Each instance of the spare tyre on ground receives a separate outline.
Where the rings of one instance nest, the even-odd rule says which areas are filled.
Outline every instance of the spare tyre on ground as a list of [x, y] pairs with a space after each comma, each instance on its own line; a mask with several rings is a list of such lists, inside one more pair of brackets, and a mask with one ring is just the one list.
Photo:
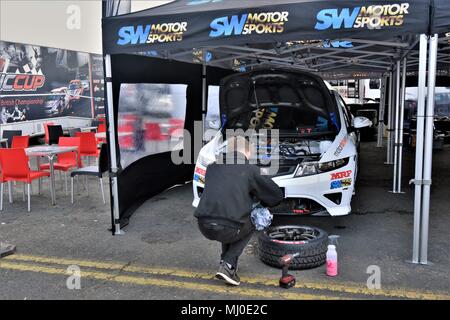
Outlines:
[[299, 256], [294, 259], [289, 268], [295, 270], [316, 268], [326, 263], [326, 254], [328, 243], [328, 234], [324, 231], [315, 227], [305, 226], [289, 225], [287, 226], [277, 226], [271, 227], [259, 234], [258, 251], [261, 261], [273, 267], [281, 268], [280, 258], [285, 255], [290, 254], [299, 253]]

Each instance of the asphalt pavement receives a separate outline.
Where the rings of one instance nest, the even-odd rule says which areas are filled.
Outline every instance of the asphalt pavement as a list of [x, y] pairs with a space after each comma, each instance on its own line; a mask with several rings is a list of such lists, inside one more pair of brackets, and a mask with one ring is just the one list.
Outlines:
[[[362, 144], [360, 180], [352, 206], [353, 214], [340, 218], [299, 216], [277, 218], [276, 223], [291, 223], [313, 225], [340, 236], [338, 245], [339, 265], [339, 276], [333, 279], [326, 276], [325, 267], [293, 273], [297, 276], [297, 287], [288, 291], [277, 287], [280, 270], [266, 266], [258, 259], [256, 235], [240, 260], [240, 273], [243, 284], [238, 288], [230, 288], [213, 279], [219, 259], [219, 244], [204, 239], [198, 230], [191, 205], [192, 197], [190, 184], [173, 188], [147, 201], [132, 217], [123, 236], [112, 236], [108, 229], [110, 225], [110, 208], [102, 204], [96, 181], [91, 179], [89, 193], [80, 185], [72, 206], [61, 182], [57, 182], [57, 204], [52, 208], [46, 182], [41, 195], [36, 195], [37, 184], [32, 197], [32, 213], [26, 212], [26, 202], [22, 202], [22, 185], [14, 186], [15, 203], [10, 204], [5, 200], [5, 210], [0, 213], [0, 241], [11, 243], [17, 246], [16, 254], [0, 259], [0, 299], [387, 299], [450, 299], [450, 281], [448, 275], [450, 268], [449, 242], [450, 209], [450, 177], [449, 164], [450, 148], [434, 153], [433, 178], [430, 219], [429, 259], [432, 265], [422, 266], [409, 263], [412, 255], [412, 238], [414, 193], [408, 182], [413, 176], [414, 153], [406, 150], [402, 194], [392, 194], [392, 167], [384, 164], [385, 150], [376, 148], [373, 142]], [[367, 281], [375, 267], [381, 273], [380, 289], [367, 288]]]

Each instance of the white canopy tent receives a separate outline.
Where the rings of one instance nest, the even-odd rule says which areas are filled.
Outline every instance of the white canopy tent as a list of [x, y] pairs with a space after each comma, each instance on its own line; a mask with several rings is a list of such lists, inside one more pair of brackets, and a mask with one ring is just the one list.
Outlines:
[[[181, 0], [155, 8], [131, 14], [103, 19], [104, 48], [105, 56], [110, 151], [112, 172], [117, 174], [117, 135], [115, 127], [117, 121], [114, 117], [113, 90], [111, 79], [115, 74], [111, 66], [111, 54], [136, 54], [203, 65], [203, 121], [206, 113], [206, 69], [211, 66], [243, 71], [261, 67], [282, 66], [319, 73], [328, 78], [338, 77], [357, 78], [382, 78], [383, 88], [380, 104], [378, 146], [382, 147], [384, 113], [388, 112], [387, 164], [393, 164], [393, 193], [401, 192], [403, 137], [403, 119], [405, 100], [405, 81], [407, 73], [412, 70], [418, 73], [418, 100], [416, 161], [414, 221], [412, 263], [428, 264], [427, 252], [432, 160], [434, 99], [435, 80], [438, 61], [443, 65], [450, 65], [448, 37], [442, 35], [447, 29], [446, 21], [450, 21], [450, 5], [444, 1], [423, 0], [408, 3], [408, 12], [401, 17], [402, 23], [399, 27], [375, 28], [368, 27], [363, 30], [347, 28], [333, 28], [327, 31], [319, 31], [311, 27], [311, 22], [319, 18], [319, 14], [329, 7], [337, 13], [347, 11], [355, 5], [353, 1], [285, 0], [275, 4], [271, 1], [248, 1], [243, 8], [240, 2], [224, 1], [199, 1]], [[249, 10], [262, 13], [284, 11], [295, 17], [295, 26], [278, 35], [231, 36], [214, 39], [209, 37], [212, 18], [221, 16], [238, 17], [247, 14]], [[181, 41], [174, 43], [136, 42], [123, 46], [117, 44], [117, 35], [126, 26], [149, 23], [160, 23], [180, 20], [190, 26]], [[120, 234], [120, 210], [118, 200], [117, 175], [113, 179], [113, 210], [115, 233]], [[381, 1], [364, 1], [365, 10], [373, 10]], [[392, 1], [385, 1], [381, 5], [390, 6], [401, 5]], [[386, 99], [389, 108], [385, 110]]]

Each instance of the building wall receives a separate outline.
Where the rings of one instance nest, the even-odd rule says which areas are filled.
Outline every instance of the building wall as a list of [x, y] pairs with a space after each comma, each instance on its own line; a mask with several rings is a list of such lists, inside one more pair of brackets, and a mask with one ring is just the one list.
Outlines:
[[[100, 0], [45, 0], [41, 1], [33, 0], [0, 0], [0, 40], [44, 46], [98, 54], [102, 54], [101, 27], [102, 6]], [[149, 0], [145, 1], [133, 0], [131, 5], [132, 11], [137, 11], [160, 5], [171, 1], [163, 1]]]

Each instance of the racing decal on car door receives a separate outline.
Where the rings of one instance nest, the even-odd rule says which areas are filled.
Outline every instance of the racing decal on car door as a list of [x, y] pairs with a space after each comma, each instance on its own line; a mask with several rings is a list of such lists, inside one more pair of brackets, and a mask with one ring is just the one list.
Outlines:
[[334, 154], [337, 158], [342, 152], [345, 146], [347, 145], [348, 141], [348, 136], [345, 136], [341, 141], [338, 146], [335, 152], [334, 153]]

